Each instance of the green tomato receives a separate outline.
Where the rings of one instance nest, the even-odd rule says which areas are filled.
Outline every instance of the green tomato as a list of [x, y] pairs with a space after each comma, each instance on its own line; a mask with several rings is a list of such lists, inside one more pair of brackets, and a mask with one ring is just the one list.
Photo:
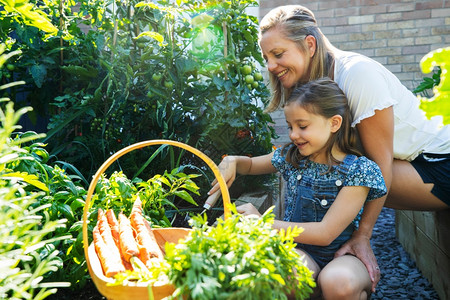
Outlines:
[[255, 80], [260, 81], [263, 79], [263, 75], [259, 72], [256, 72], [254, 75]]
[[256, 87], [257, 89], [259, 85], [258, 82], [254, 81], [252, 84], [252, 87], [256, 89]]
[[9, 71], [13, 71], [15, 68], [16, 67], [12, 64], [7, 64], [7, 66], [6, 66]]
[[153, 95], [151, 91], [148, 91], [146, 95], [148, 98], [151, 98], [152, 96]]
[[252, 67], [249, 65], [244, 65], [242, 68], [242, 73], [243, 75], [247, 75], [251, 74], [252, 70]]
[[168, 89], [172, 89], [173, 87], [173, 82], [169, 81], [165, 81], [164, 84], [164, 86]]
[[245, 82], [249, 84], [252, 84], [254, 81], [254, 77], [251, 75], [246, 75], [245, 78]]
[[154, 81], [158, 81], [162, 78], [162, 74], [160, 73], [155, 73], [152, 75], [152, 78]]
[[136, 45], [139, 49], [144, 49], [147, 44], [147, 42], [143, 41], [138, 41], [137, 40]]

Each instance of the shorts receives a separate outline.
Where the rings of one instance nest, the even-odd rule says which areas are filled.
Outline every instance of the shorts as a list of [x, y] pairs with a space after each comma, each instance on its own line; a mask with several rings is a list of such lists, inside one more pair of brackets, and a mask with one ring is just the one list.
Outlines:
[[320, 246], [305, 244], [298, 243], [296, 247], [305, 252], [316, 262], [322, 270], [330, 261], [334, 259], [335, 253], [341, 248], [344, 243], [350, 239], [355, 229], [354, 225], [350, 224], [330, 245], [326, 246]]
[[450, 154], [438, 154], [422, 153], [415, 159], [411, 163], [416, 170], [420, 175], [424, 183], [433, 183], [434, 187], [432, 188], [431, 193], [450, 206]]

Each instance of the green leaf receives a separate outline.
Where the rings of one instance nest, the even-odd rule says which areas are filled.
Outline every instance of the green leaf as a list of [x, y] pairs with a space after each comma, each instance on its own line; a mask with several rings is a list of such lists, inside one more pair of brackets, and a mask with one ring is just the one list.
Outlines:
[[198, 205], [195, 201], [190, 194], [183, 190], [179, 190], [174, 192], [174, 194], [178, 197], [179, 197], [192, 204], [198, 206]]
[[164, 46], [168, 44], [166, 43], [164, 43], [164, 37], [160, 34], [158, 32], [150, 31], [146, 31], [141, 33], [135, 38], [138, 39], [144, 37], [149, 37], [158, 41], [161, 46]]
[[64, 215], [69, 221], [73, 221], [74, 219], [74, 215], [70, 206], [64, 203], [58, 203], [57, 206], [58, 211]]
[[75, 211], [80, 208], [83, 208], [85, 204], [85, 201], [79, 198], [77, 198], [71, 202], [70, 206], [73, 212], [74, 211]]
[[30, 69], [31, 74], [33, 79], [35, 83], [38, 88], [41, 88], [43, 84], [45, 81], [47, 73], [47, 69], [46, 69], [45, 65], [33, 65]]
[[10, 6], [5, 9], [12, 8], [21, 15], [25, 22], [35, 27], [48, 33], [55, 34], [57, 33], [58, 29], [53, 25], [44, 12], [37, 10], [35, 10], [33, 5], [29, 3], [20, 3], [20, 1], [16, 1], [11, 3], [12, 2], [6, 3]]
[[153, 181], [160, 182], [164, 184], [169, 187], [172, 187], [172, 185], [169, 179], [170, 178], [164, 177], [166, 176], [157, 175], [155, 176], [151, 179]]
[[186, 183], [180, 186], [180, 188], [189, 190], [190, 191], [198, 195], [200, 195], [199, 190], [198, 192], [199, 188], [194, 182], [186, 182]]
[[61, 66], [61, 69], [71, 75], [79, 76], [82, 78], [87, 79], [96, 78], [98, 75], [98, 70], [90, 66], [86, 65], [84, 66]]
[[249, 44], [253, 44], [254, 42], [252, 34], [248, 31], [243, 31], [243, 33], [242, 33], [244, 37]]
[[4, 174], [0, 174], [0, 178], [7, 180], [20, 180], [32, 185], [38, 188], [43, 191], [48, 192], [49, 190], [47, 186], [39, 180], [39, 177], [33, 174], [29, 174], [25, 172], [9, 172], [11, 173]]

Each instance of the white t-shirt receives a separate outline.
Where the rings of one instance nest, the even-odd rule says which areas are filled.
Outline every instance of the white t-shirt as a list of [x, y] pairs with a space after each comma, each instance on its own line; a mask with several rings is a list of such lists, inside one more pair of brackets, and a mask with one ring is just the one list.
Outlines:
[[421, 152], [439, 154], [450, 153], [450, 126], [442, 126], [442, 117], [427, 119], [424, 113], [419, 107], [420, 102], [418, 98], [401, 83], [396, 76], [379, 63], [365, 56], [356, 53], [337, 50], [335, 54], [335, 61], [334, 80], [347, 96], [354, 120], [352, 126], [356, 125], [364, 119], [374, 115], [376, 110], [381, 110], [393, 106], [394, 118], [394, 158], [411, 161], [417, 157]]

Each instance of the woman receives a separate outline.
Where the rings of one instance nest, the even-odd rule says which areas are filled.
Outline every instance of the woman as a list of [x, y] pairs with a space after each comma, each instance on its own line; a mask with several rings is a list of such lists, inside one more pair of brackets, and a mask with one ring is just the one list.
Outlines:
[[372, 230], [383, 205], [397, 209], [422, 210], [437, 210], [449, 208], [450, 202], [450, 126], [441, 127], [435, 121], [427, 120], [422, 111], [418, 107], [419, 101], [395, 76], [384, 67], [370, 58], [356, 53], [341, 51], [331, 45], [318, 27], [314, 14], [308, 9], [299, 5], [288, 5], [274, 8], [260, 22], [259, 43], [268, 68], [273, 93], [273, 97], [266, 111], [273, 111], [282, 105], [296, 84], [327, 76], [333, 79], [347, 96], [353, 117], [352, 125], [357, 128], [365, 155], [379, 165], [389, 190], [388, 195], [365, 205], [359, 228], [352, 237], [335, 255], [339, 256], [349, 253], [355, 255], [366, 265], [372, 280], [373, 292], [380, 276], [379, 268], [370, 246]]

